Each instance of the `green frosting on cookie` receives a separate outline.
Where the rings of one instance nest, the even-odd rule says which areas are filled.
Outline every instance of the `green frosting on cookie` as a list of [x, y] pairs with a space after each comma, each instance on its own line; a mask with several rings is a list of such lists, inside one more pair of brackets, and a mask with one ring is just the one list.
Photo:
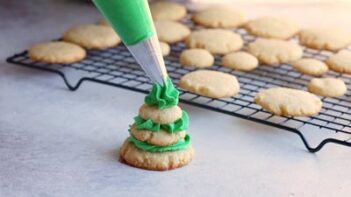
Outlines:
[[131, 135], [128, 139], [128, 141], [132, 143], [138, 148], [148, 152], [160, 152], [171, 151], [175, 151], [185, 149], [189, 146], [190, 142], [190, 136], [188, 135], [185, 136], [185, 138], [180, 140], [175, 144], [167, 146], [157, 146], [146, 143], [138, 140]]
[[170, 133], [173, 133], [183, 131], [187, 129], [189, 125], [189, 119], [187, 114], [183, 109], [182, 113], [182, 117], [174, 122], [172, 123], [165, 124], [161, 124], [155, 123], [151, 120], [150, 119], [146, 120], [138, 116], [134, 118], [135, 122], [136, 123], [134, 123], [137, 130], [147, 130], [156, 132], [161, 130], [162, 129]]
[[177, 105], [179, 100], [179, 92], [174, 86], [170, 78], [167, 78], [164, 85], [161, 85], [157, 83], [154, 84], [150, 93], [146, 96], [144, 100], [145, 104], [149, 105], [150, 106], [157, 106], [159, 110], [160, 109], [163, 109]]

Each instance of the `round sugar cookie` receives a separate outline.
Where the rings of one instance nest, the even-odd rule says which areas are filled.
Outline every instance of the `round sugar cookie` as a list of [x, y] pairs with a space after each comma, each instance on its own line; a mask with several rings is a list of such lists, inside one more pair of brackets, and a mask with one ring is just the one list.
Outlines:
[[180, 63], [185, 66], [201, 68], [208, 67], [212, 66], [214, 62], [214, 58], [212, 54], [208, 51], [204, 49], [187, 49], [183, 51], [182, 52], [179, 59]]
[[172, 20], [176, 21], [182, 19], [186, 14], [186, 8], [183, 6], [179, 4], [171, 2], [157, 2], [150, 5], [150, 9], [152, 16], [155, 21], [158, 20]]
[[328, 66], [323, 62], [319, 60], [311, 58], [303, 58], [296, 61], [292, 62], [292, 65], [294, 69], [301, 73], [309, 75], [318, 76], [325, 74], [328, 70]]
[[256, 94], [255, 98], [255, 102], [266, 110], [276, 115], [293, 116], [311, 116], [319, 113], [320, 109], [321, 111], [322, 104], [321, 100], [315, 95], [305, 91], [288, 88], [275, 87], [273, 88], [265, 89]]
[[301, 44], [306, 46], [312, 48], [320, 50], [331, 50], [333, 51], [341, 49], [347, 47], [351, 42], [351, 34], [338, 29], [330, 28], [311, 28], [307, 29], [303, 29], [299, 34], [299, 39]]
[[83, 25], [75, 27], [72, 28], [66, 31], [63, 36], [63, 40], [74, 43], [88, 49], [103, 49], [113, 47], [119, 44], [121, 40], [118, 36], [114, 31], [112, 27], [99, 25], [95, 25], [91, 24], [92, 25]]
[[240, 86], [235, 76], [229, 74], [216, 71], [204, 70], [199, 70], [188, 73], [182, 77], [179, 83], [180, 87], [191, 92], [197, 93], [197, 94], [213, 98], [222, 98], [234, 96], [239, 92]]
[[351, 52], [346, 50], [343, 50], [339, 52], [338, 53], [331, 56], [326, 60], [326, 62], [330, 69], [336, 72], [343, 73], [351, 74]]
[[196, 31], [192, 32], [186, 40], [186, 46], [189, 48], [202, 48], [207, 50], [213, 54], [217, 54], [222, 55], [235, 51], [239, 50], [243, 45], [243, 41], [240, 35], [228, 30], [218, 29], [203, 29]]
[[161, 110], [154, 106], [149, 106], [145, 104], [144, 104], [140, 107], [139, 112], [139, 116], [144, 119], [146, 120], [149, 119], [153, 121], [154, 123], [165, 124], [172, 123], [181, 118], [182, 116], [182, 111], [180, 107], [176, 106], [171, 107]]
[[189, 28], [182, 24], [174, 21], [166, 20], [159, 20], [154, 23], [157, 32], [158, 38], [161, 41], [172, 44], [183, 40], [190, 35], [190, 31]]
[[244, 52], [234, 52], [226, 55], [222, 58], [221, 64], [226, 67], [237, 70], [244, 71], [249, 71], [255, 69], [258, 65], [258, 61], [256, 57], [248, 53]]
[[199, 12], [195, 13], [192, 18], [193, 22], [202, 26], [208, 27], [211, 28], [233, 28], [237, 27], [241, 25], [245, 22], [245, 18], [242, 12], [232, 8], [219, 7], [215, 7], [213, 8], [209, 8]]
[[248, 47], [247, 51], [253, 55], [257, 57], [258, 60], [262, 63], [269, 65], [274, 65], [286, 63], [297, 60], [301, 58], [303, 54], [303, 51], [301, 47], [294, 43], [287, 41], [280, 40], [274, 39], [266, 39], [260, 38], [255, 41], [249, 44]]
[[167, 43], [161, 42], [160, 43], [160, 47], [162, 55], [165, 56], [169, 55], [170, 51], [170, 47]]
[[295, 35], [299, 30], [299, 26], [293, 21], [292, 20], [287, 18], [281, 17], [265, 16], [267, 17], [261, 17], [250, 21], [244, 26], [247, 31], [251, 34], [261, 37], [269, 38], [282, 39], [288, 39]]
[[181, 167], [186, 165], [191, 162], [194, 156], [194, 151], [191, 145], [187, 148], [182, 150], [175, 151], [157, 152], [156, 153], [143, 151], [144, 150], [139, 149], [133, 144], [127, 140], [126, 140], [122, 146], [120, 150], [120, 157], [121, 161], [135, 167], [150, 170], [156, 170], [160, 171], [169, 170]]
[[347, 88], [343, 80], [335, 78], [313, 78], [309, 83], [307, 87], [308, 87], [308, 91], [315, 94], [326, 97], [337, 97], [341, 96], [345, 94], [347, 90]]
[[133, 135], [137, 140], [148, 143], [149, 144], [157, 146], [168, 146], [174, 144], [176, 144], [179, 140], [184, 138], [187, 132], [183, 131], [182, 131], [171, 133], [161, 129], [160, 131], [154, 132], [156, 131], [142, 130], [137, 130], [133, 124], [130, 129], [131, 135]]
[[86, 51], [81, 47], [77, 45], [70, 43], [59, 41], [52, 41], [54, 42], [41, 43], [33, 45], [28, 51], [28, 55], [31, 59], [42, 62], [49, 63], [67, 64], [77, 62], [85, 58], [86, 54]]

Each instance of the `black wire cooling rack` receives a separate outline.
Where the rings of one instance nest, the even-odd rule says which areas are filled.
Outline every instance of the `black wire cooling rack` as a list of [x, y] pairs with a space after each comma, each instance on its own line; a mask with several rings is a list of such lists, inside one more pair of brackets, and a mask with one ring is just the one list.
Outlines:
[[[269, 66], [261, 65], [253, 71], [249, 72], [244, 72], [236, 71], [220, 66], [220, 58], [216, 56], [215, 65], [208, 69], [233, 74], [238, 78], [241, 88], [240, 93], [234, 97], [222, 99], [212, 99], [182, 90], [180, 90], [180, 101], [189, 104], [219, 112], [268, 125], [289, 131], [298, 135], [309, 152], [318, 152], [326, 143], [333, 143], [347, 146], [351, 146], [351, 98], [349, 93], [343, 97], [333, 98], [322, 98], [323, 103], [323, 107], [321, 111], [318, 115], [311, 117], [294, 117], [276, 116], [264, 110], [253, 101], [255, 95], [260, 89], [264, 89], [276, 86], [287, 87], [299, 89], [306, 89], [306, 85], [312, 77], [295, 72], [290, 65]], [[80, 62], [71, 64], [47, 64], [34, 61], [28, 58], [27, 51], [8, 57], [7, 62], [27, 67], [46, 71], [60, 75], [69, 89], [73, 91], [78, 89], [83, 81], [89, 81], [126, 89], [139, 92], [146, 93], [149, 91], [152, 85], [149, 80], [123, 44], [116, 47], [104, 50], [88, 50], [88, 54], [86, 58]], [[171, 46], [171, 54], [165, 58], [168, 72], [176, 86], [183, 75], [197, 69], [181, 66], [178, 62], [179, 54], [184, 48], [184, 43], [178, 43]], [[310, 49], [304, 49], [304, 56], [324, 60], [333, 53], [328, 51], [318, 51]], [[351, 90], [351, 76], [338, 74], [333, 72], [329, 72], [324, 76], [329, 76], [341, 78], [345, 81], [349, 90]], [[241, 35], [246, 44], [254, 40], [255, 38], [242, 29], [234, 30]], [[73, 84], [67, 75], [74, 75], [78, 80]], [[187, 19], [186, 24], [192, 26]]]

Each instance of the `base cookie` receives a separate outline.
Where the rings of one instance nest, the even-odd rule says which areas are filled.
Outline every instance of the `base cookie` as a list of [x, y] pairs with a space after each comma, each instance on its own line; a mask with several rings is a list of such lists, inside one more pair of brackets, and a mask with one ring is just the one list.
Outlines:
[[351, 52], [346, 50], [343, 50], [339, 52], [338, 53], [331, 56], [326, 60], [326, 62], [330, 69], [336, 72], [343, 73], [351, 74]]
[[294, 43], [287, 41], [280, 40], [274, 39], [266, 39], [260, 38], [255, 41], [249, 44], [248, 47], [247, 51], [253, 55], [257, 57], [258, 60], [262, 63], [269, 65], [276, 65], [286, 63], [288, 63], [292, 61], [295, 61], [301, 58], [303, 54], [303, 51], [301, 47]]
[[322, 49], [335, 51], [344, 48], [351, 43], [351, 38], [350, 34], [341, 30], [336, 29], [332, 28], [325, 29], [317, 28], [308, 28], [310, 29], [305, 29], [300, 32], [299, 35], [299, 39], [301, 44], [314, 49], [322, 50], [324, 50]]
[[309, 75], [318, 76], [322, 75], [328, 71], [328, 66], [323, 62], [319, 60], [311, 58], [303, 58], [296, 61], [292, 62], [292, 65], [294, 69], [301, 73]]
[[186, 149], [175, 151], [171, 151], [155, 153], [149, 152], [144, 151], [135, 147], [136, 146], [127, 140], [126, 140], [122, 146], [120, 150], [120, 157], [121, 161], [135, 167], [150, 170], [156, 170], [160, 171], [169, 170], [181, 167], [186, 165], [191, 162], [194, 156], [194, 152], [191, 145]]
[[326, 97], [337, 97], [341, 96], [345, 94], [347, 90], [347, 86], [345, 84], [343, 80], [335, 78], [313, 78], [309, 83], [307, 87], [308, 87], [308, 91], [315, 94]]
[[234, 52], [226, 55], [222, 58], [221, 64], [226, 67], [237, 70], [244, 71], [249, 71], [255, 69], [258, 65], [258, 61], [256, 57], [248, 53], [244, 52]]
[[181, 52], [179, 59], [180, 63], [185, 66], [201, 68], [208, 67], [212, 66], [214, 62], [214, 58], [212, 54], [208, 51], [204, 49], [187, 49]]
[[202, 29], [204, 30], [200, 30], [192, 32], [186, 40], [186, 46], [189, 48], [202, 48], [207, 50], [213, 54], [218, 54], [222, 55], [235, 51], [239, 50], [243, 45], [243, 41], [240, 35], [228, 30], [218, 29]]
[[179, 4], [171, 2], [155, 2], [157, 3], [150, 4], [150, 9], [152, 16], [155, 21], [158, 20], [172, 20], [176, 21], [182, 19], [186, 14], [186, 8], [183, 6]]
[[66, 31], [63, 36], [63, 40], [74, 43], [88, 49], [103, 49], [113, 47], [119, 44], [121, 40], [118, 36], [114, 31], [112, 27], [99, 25], [82, 25], [80, 26], [74, 27]]
[[50, 42], [37, 44], [32, 46], [28, 51], [28, 55], [31, 59], [42, 62], [49, 63], [67, 64], [77, 62], [85, 58], [86, 54], [85, 50], [79, 46], [74, 44], [60, 41], [53, 41], [55, 42]]
[[322, 104], [321, 100], [316, 96], [310, 93], [305, 91], [288, 88], [276, 87], [268, 89], [262, 90], [256, 94], [255, 98], [255, 102], [262, 107], [268, 111], [276, 115], [295, 116], [311, 116], [317, 114], [321, 110]]
[[165, 42], [170, 44], [178, 42], [183, 40], [190, 35], [190, 29], [186, 26], [180, 23], [174, 21], [166, 20], [159, 20], [154, 23], [157, 34], [160, 41]]
[[245, 18], [242, 12], [239, 11], [234, 9], [222, 7], [214, 7], [216, 8], [211, 8], [198, 12], [193, 15], [192, 19], [195, 23], [205, 27], [214, 28], [233, 28], [237, 27], [241, 25], [245, 22]]
[[203, 70], [199, 70], [197, 71], [191, 72], [185, 75], [180, 79], [179, 86], [184, 89], [201, 95], [213, 98], [222, 98], [234, 96], [239, 92], [240, 86], [235, 76], [217, 71]]

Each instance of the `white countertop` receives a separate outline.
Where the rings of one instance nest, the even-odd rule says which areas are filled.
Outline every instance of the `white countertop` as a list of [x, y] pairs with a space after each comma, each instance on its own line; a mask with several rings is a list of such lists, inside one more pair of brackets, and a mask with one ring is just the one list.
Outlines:
[[59, 37], [61, 32], [73, 25], [94, 22], [100, 17], [93, 6], [79, 1], [58, 0], [54, 1], [40, 0], [35, 1], [21, 1], [21, 5], [13, 1], [0, 1], [0, 58], [4, 61], [0, 62], [0, 196], [12, 197], [31, 196], [197, 196], [340, 196], [351, 196], [351, 148], [333, 145], [328, 145], [317, 154], [308, 153], [299, 138], [294, 134], [281, 130], [222, 114], [187, 105], [182, 105], [188, 112], [191, 119], [189, 132], [192, 136], [196, 157], [190, 165], [180, 169], [164, 172], [145, 171], [121, 164], [117, 159], [118, 149], [122, 142], [128, 135], [127, 129], [143, 100], [143, 94], [92, 83], [84, 83], [78, 91], [72, 92], [67, 90], [61, 78], [52, 74], [10, 65], [4, 62], [5, 57], [22, 50], [34, 43]]

